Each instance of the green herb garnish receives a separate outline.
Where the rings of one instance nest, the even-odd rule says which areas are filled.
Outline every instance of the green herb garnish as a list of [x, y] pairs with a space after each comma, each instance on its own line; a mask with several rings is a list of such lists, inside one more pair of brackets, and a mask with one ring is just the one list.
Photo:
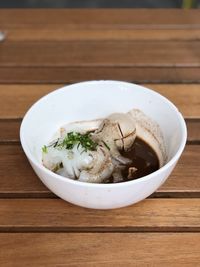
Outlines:
[[45, 144], [42, 148], [43, 153], [47, 153], [47, 146]]
[[98, 144], [91, 139], [91, 135], [90, 133], [82, 134], [75, 132], [68, 132], [66, 136], [62, 141], [60, 144], [59, 141], [56, 145], [56, 147], [60, 147], [63, 148], [63, 147], [69, 150], [74, 149], [72, 148], [76, 145], [79, 145], [76, 147], [79, 147], [81, 145], [84, 149], [84, 151], [92, 150], [92, 151], [96, 150], [97, 145]]

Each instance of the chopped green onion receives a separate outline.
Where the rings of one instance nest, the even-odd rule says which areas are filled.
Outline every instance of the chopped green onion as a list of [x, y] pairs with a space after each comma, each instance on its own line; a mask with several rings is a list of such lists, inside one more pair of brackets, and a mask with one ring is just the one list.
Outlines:
[[45, 144], [42, 148], [43, 153], [47, 153], [48, 151], [47, 150], [47, 146]]
[[72, 148], [76, 145], [79, 145], [76, 147], [79, 147], [81, 145], [84, 149], [84, 151], [91, 150], [93, 151], [96, 150], [97, 145], [98, 144], [91, 139], [91, 133], [81, 134], [77, 132], [68, 132], [66, 136], [62, 141], [61, 143], [57, 142], [55, 145], [55, 147], [65, 148], [69, 150], [74, 149]]

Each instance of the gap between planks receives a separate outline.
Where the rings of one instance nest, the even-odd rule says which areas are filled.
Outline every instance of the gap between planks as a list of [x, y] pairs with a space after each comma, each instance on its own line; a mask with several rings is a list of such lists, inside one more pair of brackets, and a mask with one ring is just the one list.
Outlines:
[[0, 238], [2, 233], [56, 233], [77, 233], [75, 234], [84, 233], [200, 233], [200, 228], [192, 227], [175, 227], [177, 226], [169, 227], [157, 227], [153, 226], [148, 228], [144, 227], [125, 227], [127, 228], [119, 227], [87, 227], [50, 227], [45, 226], [43, 227], [28, 227], [24, 226], [20, 227], [13, 227], [7, 226], [5, 227], [0, 227]]

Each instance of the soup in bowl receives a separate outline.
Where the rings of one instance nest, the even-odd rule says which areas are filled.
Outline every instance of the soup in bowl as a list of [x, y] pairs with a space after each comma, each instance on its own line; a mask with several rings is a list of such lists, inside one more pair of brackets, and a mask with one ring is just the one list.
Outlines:
[[149, 196], [161, 186], [168, 177], [175, 166], [185, 146], [187, 134], [185, 122], [179, 111], [169, 100], [152, 90], [130, 83], [115, 81], [89, 81], [66, 86], [43, 97], [30, 108], [23, 119], [20, 130], [20, 138], [23, 149], [34, 170], [43, 183], [54, 193], [65, 200], [83, 207], [102, 209], [118, 208], [133, 204]]

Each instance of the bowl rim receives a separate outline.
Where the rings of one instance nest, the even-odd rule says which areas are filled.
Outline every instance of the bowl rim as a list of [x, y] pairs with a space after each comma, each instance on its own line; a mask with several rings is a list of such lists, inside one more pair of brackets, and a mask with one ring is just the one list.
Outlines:
[[[44, 172], [52, 177], [74, 185], [86, 187], [97, 188], [102, 188], [121, 187], [139, 183], [143, 181], [149, 180], [153, 177], [162, 173], [173, 165], [178, 160], [182, 153], [184, 149], [187, 139], [187, 129], [185, 121], [182, 114], [174, 104], [168, 99], [162, 95], [155, 91], [146, 87], [133, 83], [123, 81], [113, 80], [93, 80], [89, 81], [85, 81], [72, 84], [66, 85], [51, 92], [45, 95], [39, 99], [28, 109], [23, 118], [20, 128], [20, 140], [23, 150], [27, 157], [30, 162], [37, 167], [40, 171]], [[57, 174], [44, 167], [43, 165], [34, 158], [28, 148], [26, 148], [25, 138], [23, 134], [23, 130], [25, 122], [28, 118], [29, 115], [35, 107], [39, 103], [53, 94], [57, 94], [62, 91], [70, 89], [72, 87], [80, 86], [84, 84], [95, 84], [98, 83], [109, 83], [128, 86], [135, 86], [143, 90], [149, 91], [152, 94], [156, 95], [167, 103], [175, 112], [177, 114], [182, 132], [182, 136], [179, 147], [174, 156], [163, 166], [154, 172], [134, 180], [127, 181], [119, 183], [112, 183], [108, 184], [104, 183], [89, 183], [71, 179]]]

